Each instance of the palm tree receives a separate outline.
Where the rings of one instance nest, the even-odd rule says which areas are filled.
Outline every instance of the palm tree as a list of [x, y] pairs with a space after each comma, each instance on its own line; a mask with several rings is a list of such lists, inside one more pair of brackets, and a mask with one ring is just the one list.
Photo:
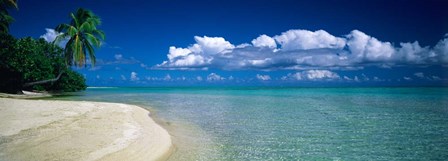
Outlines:
[[[101, 40], [104, 40], [104, 32], [96, 28], [96, 26], [100, 25], [101, 21], [99, 17], [95, 15], [92, 11], [80, 8], [75, 13], [71, 13], [70, 15], [72, 19], [70, 24], [61, 24], [56, 27], [55, 31], [62, 33], [61, 35], [57, 36], [53, 43], [58, 43], [64, 40], [68, 39], [68, 40], [65, 46], [64, 52], [66, 63], [66, 67], [69, 67], [74, 64], [75, 65], [81, 67], [86, 64], [86, 56], [89, 56], [92, 66], [96, 63], [96, 59], [94, 51], [94, 47], [99, 47], [101, 44]], [[24, 84], [23, 87], [28, 87], [34, 85], [50, 83], [58, 81], [63, 73], [64, 70], [61, 69], [60, 72], [56, 78], [27, 83]]]
[[71, 20], [70, 24], [61, 24], [56, 27], [56, 31], [63, 33], [57, 37], [54, 42], [58, 43], [64, 40], [68, 40], [65, 46], [64, 52], [67, 66], [75, 65], [81, 67], [86, 64], [86, 59], [88, 55], [89, 58], [93, 67], [96, 61], [94, 47], [98, 47], [101, 45], [101, 41], [104, 40], [104, 32], [96, 28], [101, 24], [100, 18], [91, 11], [85, 9], [79, 8], [76, 12], [70, 14], [72, 20]]
[[17, 0], [0, 0], [0, 32], [3, 33], [8, 33], [9, 29], [9, 24], [13, 22], [14, 20], [9, 14], [7, 10], [8, 9], [12, 8], [16, 8], [17, 10]]

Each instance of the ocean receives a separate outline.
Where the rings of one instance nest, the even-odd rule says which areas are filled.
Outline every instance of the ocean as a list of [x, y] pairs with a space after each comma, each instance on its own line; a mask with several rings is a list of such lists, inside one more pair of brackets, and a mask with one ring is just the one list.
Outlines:
[[144, 88], [90, 88], [83, 92], [69, 96], [59, 97], [53, 99], [115, 102], [133, 104], [149, 109], [153, 118], [160, 124], [169, 131], [172, 136], [176, 149], [169, 160], [448, 160], [448, 88], [308, 88], [254, 87], [146, 87]]

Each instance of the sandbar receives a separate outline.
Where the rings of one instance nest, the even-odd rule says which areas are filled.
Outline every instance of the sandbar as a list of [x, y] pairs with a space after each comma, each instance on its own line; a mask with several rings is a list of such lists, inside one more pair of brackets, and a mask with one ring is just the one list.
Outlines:
[[144, 160], [166, 160], [171, 153], [172, 149], [171, 137], [167, 131], [153, 121], [150, 117], [150, 112], [138, 106], [116, 103], [110, 103], [79, 101], [28, 100], [4, 98], [0, 98], [0, 160], [84, 160], [88, 161], [99, 160], [131, 160], [135, 161]]

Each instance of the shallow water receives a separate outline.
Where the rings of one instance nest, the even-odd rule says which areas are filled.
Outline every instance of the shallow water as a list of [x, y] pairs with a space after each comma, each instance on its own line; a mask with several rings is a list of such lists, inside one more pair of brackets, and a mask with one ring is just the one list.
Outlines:
[[159, 122], [171, 133], [177, 150], [169, 160], [332, 160], [448, 160], [448, 88], [256, 88], [246, 87], [224, 88], [187, 88], [106, 88], [90, 89], [76, 96], [59, 97], [55, 99], [87, 100], [127, 103], [139, 105], [150, 109]]

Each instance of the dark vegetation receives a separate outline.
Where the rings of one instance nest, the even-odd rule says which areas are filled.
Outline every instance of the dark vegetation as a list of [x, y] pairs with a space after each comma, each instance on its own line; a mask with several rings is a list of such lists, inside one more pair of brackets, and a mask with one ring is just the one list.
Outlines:
[[17, 0], [0, 0], [0, 92], [11, 93], [15, 94], [22, 93], [22, 90], [61, 92], [72, 92], [86, 89], [85, 78], [77, 72], [72, 70], [71, 66], [76, 65], [81, 66], [86, 64], [86, 57], [88, 56], [94, 65], [95, 60], [94, 47], [99, 47], [100, 42], [104, 37], [104, 33], [96, 28], [101, 22], [98, 16], [88, 10], [82, 9], [78, 9], [76, 13], [70, 13], [72, 20], [70, 24], [61, 24], [55, 29], [63, 33], [55, 40], [69, 39], [64, 49], [55, 44], [59, 42], [51, 43], [47, 42], [43, 39], [34, 39], [30, 37], [20, 38], [15, 38], [8, 33], [9, 29], [9, 25], [14, 19], [8, 14], [7, 9], [17, 8]]

